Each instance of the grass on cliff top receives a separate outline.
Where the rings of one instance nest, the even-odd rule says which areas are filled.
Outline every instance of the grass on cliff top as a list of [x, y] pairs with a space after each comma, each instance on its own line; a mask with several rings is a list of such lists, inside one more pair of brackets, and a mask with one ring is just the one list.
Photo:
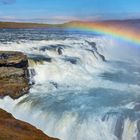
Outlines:
[[57, 24], [53, 25], [55, 24], [48, 24], [34, 23], [25, 23], [11, 22], [0, 22], [0, 28], [46, 28], [57, 27], [61, 27], [61, 25]]

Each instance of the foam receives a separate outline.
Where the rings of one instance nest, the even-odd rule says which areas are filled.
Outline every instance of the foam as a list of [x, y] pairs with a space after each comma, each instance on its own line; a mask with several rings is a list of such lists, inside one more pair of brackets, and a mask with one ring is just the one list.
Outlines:
[[[117, 136], [114, 133], [117, 120], [121, 115], [127, 116], [125, 111], [133, 111], [136, 99], [140, 97], [140, 84], [128, 83], [127, 80], [123, 83], [116, 82], [112, 80], [103, 79], [101, 76], [102, 73], [107, 72], [115, 74], [115, 73], [120, 71], [126, 75], [129, 71], [123, 67], [116, 65], [116, 67], [110, 62], [117, 62], [115, 61], [128, 62], [131, 64], [134, 56], [127, 59], [129, 54], [120, 54], [119, 52], [123, 51], [121, 44], [117, 44], [114, 40], [101, 36], [95, 37], [84, 37], [61, 40], [55, 40], [30, 41], [12, 42], [5, 44], [0, 44], [2, 50], [13, 50], [25, 52], [31, 59], [29, 62], [29, 69], [34, 69], [35, 73], [34, 79], [35, 83], [30, 90], [29, 94], [22, 97], [16, 100], [13, 100], [9, 97], [5, 97], [4, 99], [0, 99], [0, 107], [12, 113], [17, 118], [32, 124], [39, 128], [47, 134], [51, 136], [57, 137], [63, 140], [94, 140], [118, 140]], [[128, 138], [127, 134], [131, 131], [127, 130], [130, 125], [133, 133], [129, 134], [130, 139], [136, 138], [137, 129], [136, 124], [137, 119], [130, 116], [128, 112], [128, 117], [124, 121], [124, 130], [122, 133], [122, 140]], [[97, 46], [98, 52], [105, 56], [108, 62], [103, 62], [95, 51], [95, 56], [91, 51], [93, 48], [85, 41], [96, 42]], [[59, 55], [56, 48], [40, 50], [41, 46], [49, 47], [50, 45], [61, 46], [62, 44], [63, 54]], [[36, 62], [32, 59], [32, 55], [40, 56], [42, 57], [51, 58], [50, 63], [44, 59]], [[69, 61], [65, 61], [64, 57], [78, 58], [77, 64], [73, 64]], [[106, 119], [102, 120], [105, 115], [107, 115]], [[139, 63], [133, 63], [133, 67]], [[131, 122], [130, 118], [136, 120]], [[140, 72], [136, 71], [134, 72], [138, 74]], [[132, 51], [128, 49], [128, 53]], [[124, 50], [129, 48], [127, 46]]]

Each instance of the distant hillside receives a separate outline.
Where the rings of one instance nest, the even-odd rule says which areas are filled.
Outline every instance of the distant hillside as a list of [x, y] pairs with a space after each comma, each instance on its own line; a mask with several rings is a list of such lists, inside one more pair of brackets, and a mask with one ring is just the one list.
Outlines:
[[134, 24], [138, 26], [140, 26], [140, 19], [127, 19], [125, 20], [108, 20], [100, 21], [88, 22], [84, 21], [86, 22], [82, 21], [73, 21], [66, 23], [65, 23], [62, 25], [60, 26], [69, 27], [74, 25], [83, 24], [89, 24], [87, 23], [96, 24], [111, 25], [122, 25], [133, 26]]
[[77, 21], [73, 21], [62, 24], [47, 24], [31, 23], [26, 23], [10, 22], [0, 22], [0, 28], [43, 28], [58, 27], [67, 28], [75, 26], [73, 25], [79, 26], [77, 25], [83, 24], [88, 26], [89, 22], [91, 24], [101, 24], [107, 26], [113, 25], [113, 26], [117, 25], [117, 26], [121, 25], [122, 27], [122, 25], [133, 26], [135, 25], [136, 27], [140, 27], [140, 19], [129, 19], [125, 20], [111, 20], [97, 21], [91, 22]]
[[46, 24], [32, 23], [24, 23], [10, 22], [0, 22], [0, 28], [45, 28], [52, 27], [55, 26], [50, 24]]

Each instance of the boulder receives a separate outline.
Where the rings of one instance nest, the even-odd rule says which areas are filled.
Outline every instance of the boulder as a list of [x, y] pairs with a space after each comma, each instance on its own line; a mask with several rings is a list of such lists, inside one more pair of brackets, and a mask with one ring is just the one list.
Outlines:
[[8, 113], [5, 111], [1, 109], [0, 110], [0, 140], [57, 140], [59, 139], [48, 137], [50, 136], [45, 135], [42, 131], [27, 123], [16, 119], [9, 113]]
[[29, 83], [28, 66], [28, 61], [27, 56], [20, 52], [1, 51], [0, 51], [0, 97], [9, 96], [14, 99], [18, 98], [23, 95], [27, 93], [28, 93], [29, 87]]

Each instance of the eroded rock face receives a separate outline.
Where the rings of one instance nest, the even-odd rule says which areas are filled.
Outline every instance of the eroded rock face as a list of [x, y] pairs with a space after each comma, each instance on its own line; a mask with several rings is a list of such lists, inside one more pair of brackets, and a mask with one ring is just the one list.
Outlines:
[[14, 99], [18, 98], [23, 95], [27, 93], [28, 93], [29, 87], [28, 63], [28, 61], [27, 56], [20, 52], [1, 51], [0, 51], [0, 97], [4, 97], [4, 96], [8, 95]]
[[27, 123], [16, 119], [9, 113], [8, 113], [5, 111], [1, 109], [0, 110], [0, 140], [59, 140], [54, 138], [49, 137], [42, 132], [42, 131], [37, 129], [31, 125]]
[[[23, 95], [27, 93], [28, 93], [29, 87], [29, 82], [28, 65], [28, 61], [27, 56], [20, 52], [14, 52], [0, 51], [0, 98], [1, 98], [7, 95], [14, 99], [18, 98]], [[37, 129], [31, 125], [25, 122], [17, 120], [10, 114], [5, 111], [1, 109], [0, 110], [0, 140], [58, 140], [54, 138], [51, 138], [46, 135], [40, 130]]]

